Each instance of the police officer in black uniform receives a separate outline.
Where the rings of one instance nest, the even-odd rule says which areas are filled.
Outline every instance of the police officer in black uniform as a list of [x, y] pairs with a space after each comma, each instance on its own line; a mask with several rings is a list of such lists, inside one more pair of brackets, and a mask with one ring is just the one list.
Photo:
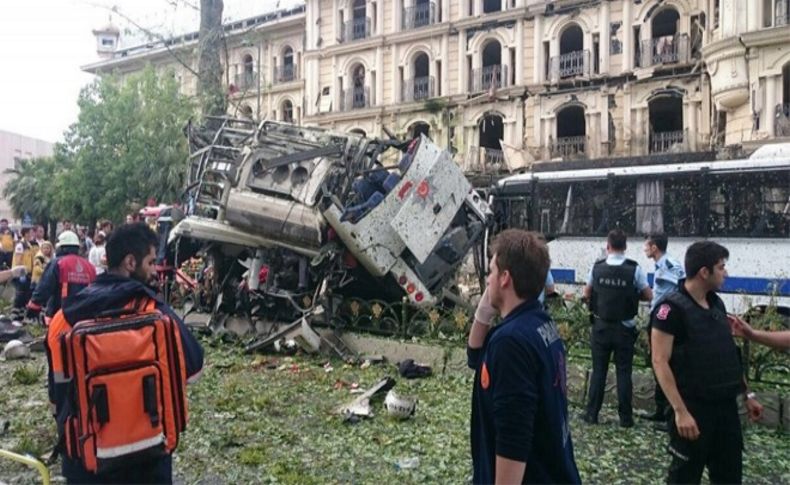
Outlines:
[[[707, 465], [711, 483], [741, 483], [743, 440], [736, 399], [738, 393], [747, 391], [739, 353], [731, 334], [724, 303], [715, 292], [721, 288], [726, 276], [725, 264], [729, 254], [727, 249], [711, 240], [692, 244], [686, 252], [685, 267], [687, 278], [680, 283], [678, 291], [667, 296], [651, 313], [652, 362], [658, 380], [672, 408], [673, 417], [671, 421], [668, 451], [672, 457], [668, 477], [668, 483], [699, 483], [704, 469]], [[763, 411], [753, 393], [747, 393], [746, 407], [752, 420], [759, 419]]]
[[609, 361], [614, 352], [617, 381], [618, 411], [620, 427], [633, 427], [632, 396], [632, 367], [635, 341], [637, 336], [634, 319], [638, 312], [639, 300], [651, 301], [652, 293], [645, 274], [637, 263], [624, 255], [627, 239], [623, 230], [615, 229], [607, 235], [607, 258], [596, 261], [588, 277], [588, 282], [584, 289], [584, 298], [588, 301], [592, 320], [591, 342], [593, 365], [588, 402], [583, 420], [590, 424], [596, 424], [603, 401]]

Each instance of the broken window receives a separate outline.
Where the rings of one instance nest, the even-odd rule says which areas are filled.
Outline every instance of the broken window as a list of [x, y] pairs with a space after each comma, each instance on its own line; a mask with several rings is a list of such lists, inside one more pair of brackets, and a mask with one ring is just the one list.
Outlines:
[[423, 134], [430, 139], [430, 125], [424, 122], [414, 122], [410, 127], [408, 131], [410, 138], [416, 138]]
[[586, 145], [586, 128], [584, 107], [577, 105], [572, 105], [564, 108], [557, 113], [556, 122], [556, 140], [551, 148], [553, 157], [560, 157], [564, 158], [584, 156]]
[[699, 226], [698, 222], [700, 214], [700, 179], [696, 177], [692, 178], [686, 177], [664, 178], [663, 216], [664, 230], [667, 235], [674, 236], [693, 236], [699, 234]]
[[479, 141], [480, 155], [483, 169], [488, 168], [498, 169], [502, 167], [504, 160], [501, 143], [504, 137], [504, 122], [502, 117], [496, 114], [489, 114], [482, 119], [479, 126]]
[[671, 94], [656, 97], [649, 101], [649, 153], [656, 153], [685, 151], [683, 119], [683, 108], [681, 95]]
[[282, 121], [289, 123], [294, 123], [293, 108], [293, 103], [289, 100], [285, 100], [282, 104], [281, 108], [282, 116]]
[[790, 198], [788, 173], [773, 173], [771, 174], [744, 174], [713, 176], [710, 182], [710, 202], [708, 231], [713, 236], [788, 237], [788, 213]]
[[552, 79], [557, 80], [582, 75], [588, 75], [590, 68], [589, 50], [584, 50], [584, 45], [583, 32], [580, 26], [574, 23], [567, 26], [563, 31], [560, 37], [560, 55], [555, 57], [552, 63]]
[[641, 234], [664, 233], [663, 212], [663, 204], [664, 198], [663, 181], [659, 180], [649, 180], [643, 181], [639, 180], [636, 186], [636, 233]]

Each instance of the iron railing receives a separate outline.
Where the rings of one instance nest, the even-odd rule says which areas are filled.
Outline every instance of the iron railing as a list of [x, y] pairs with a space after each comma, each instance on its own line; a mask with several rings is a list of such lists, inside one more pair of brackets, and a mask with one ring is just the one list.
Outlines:
[[641, 41], [641, 46], [639, 56], [639, 67], [644, 68], [664, 64], [685, 63], [689, 61], [689, 43], [687, 34], [675, 34], [677, 35], [650, 39]]
[[343, 43], [366, 38], [371, 37], [371, 22], [370, 18], [357, 18], [345, 22], [341, 34], [341, 42]]
[[236, 74], [234, 78], [234, 83], [237, 88], [241, 90], [245, 90], [250, 88], [254, 88], [258, 82], [258, 72], [253, 72], [245, 71]]
[[466, 156], [466, 165], [463, 167], [466, 172], [481, 173], [495, 173], [501, 171], [505, 167], [504, 162], [504, 155], [502, 150], [485, 147], [471, 146]]
[[354, 87], [354, 88], [343, 90], [341, 97], [341, 111], [347, 111], [355, 109], [367, 108], [371, 104], [369, 88], [367, 87]]
[[551, 143], [551, 153], [552, 157], [561, 157], [563, 158], [584, 156], [586, 152], [586, 135], [580, 135], [582, 136], [559, 137]]
[[493, 65], [485, 67], [473, 69], [469, 81], [469, 90], [472, 92], [477, 92], [506, 87], [509, 85], [507, 65]]
[[286, 64], [279, 66], [275, 66], [273, 70], [273, 78], [272, 82], [275, 84], [289, 82], [296, 80], [298, 77], [298, 66], [294, 64]]
[[436, 7], [434, 2], [428, 3], [420, 3], [411, 7], [403, 8], [402, 27], [403, 30], [408, 30], [422, 27], [434, 24], [436, 21]]
[[678, 131], [652, 132], [650, 135], [650, 142], [649, 153], [664, 153], [672, 150], [673, 148], [678, 146], [683, 147], [686, 140], [685, 133], [683, 130]]
[[430, 98], [435, 96], [434, 89], [434, 80], [433, 76], [424, 76], [406, 80], [403, 86], [402, 93], [402, 101], [407, 102], [418, 101]]
[[551, 57], [551, 80], [555, 82], [559, 80], [579, 76], [589, 76], [590, 72], [590, 50], [579, 50]]
[[790, 0], [777, 0], [775, 7], [774, 26], [782, 26], [790, 24]]

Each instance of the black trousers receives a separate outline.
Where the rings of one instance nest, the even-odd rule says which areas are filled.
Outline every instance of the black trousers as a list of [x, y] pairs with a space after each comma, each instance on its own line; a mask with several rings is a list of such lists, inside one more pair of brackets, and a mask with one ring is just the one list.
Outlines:
[[[666, 418], [668, 418], [670, 410], [670, 406], [668, 401], [660, 385], [654, 371], [655, 389], [654, 393], [655, 411], [656, 415], [660, 415]], [[648, 342], [652, 341], [651, 340], [651, 329], [648, 325], [647, 336]]]
[[710, 483], [740, 484], [742, 480], [742, 461], [743, 439], [736, 398], [727, 401], [705, 402], [684, 400], [687, 408], [696, 421], [700, 434], [698, 440], [690, 441], [679, 436], [674, 420], [674, 414], [670, 412], [671, 423], [668, 450], [672, 458], [669, 469], [667, 482], [671, 484], [699, 484], [704, 469], [707, 465]]
[[30, 276], [28, 275], [21, 279], [17, 279], [13, 280], [16, 292], [13, 303], [13, 308], [18, 309], [24, 309], [32, 296], [32, 293]]
[[637, 335], [636, 329], [626, 327], [620, 322], [608, 322], [595, 318], [591, 333], [591, 344], [593, 364], [588, 403], [586, 409], [587, 416], [596, 421], [603, 402], [607, 374], [610, 360], [613, 353], [616, 370], [618, 405], [618, 413], [621, 421], [632, 421], [632, 371], [634, 348]]

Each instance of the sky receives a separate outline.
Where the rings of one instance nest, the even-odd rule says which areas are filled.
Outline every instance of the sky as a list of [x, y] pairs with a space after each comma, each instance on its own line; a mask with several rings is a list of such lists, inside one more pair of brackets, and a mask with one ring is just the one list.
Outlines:
[[[96, 42], [91, 30], [107, 25], [110, 20], [121, 29], [121, 47], [135, 45], [144, 42], [144, 36], [127, 19], [163, 35], [170, 35], [199, 30], [199, 12], [192, 6], [199, 5], [199, 0], [1, 0], [0, 29], [0, 129], [52, 142], [62, 141], [63, 133], [78, 117], [77, 97], [81, 88], [93, 80], [93, 76], [81, 71], [79, 67], [97, 61]], [[225, 0], [224, 18], [228, 20], [245, 18], [296, 4], [299, 0]]]

